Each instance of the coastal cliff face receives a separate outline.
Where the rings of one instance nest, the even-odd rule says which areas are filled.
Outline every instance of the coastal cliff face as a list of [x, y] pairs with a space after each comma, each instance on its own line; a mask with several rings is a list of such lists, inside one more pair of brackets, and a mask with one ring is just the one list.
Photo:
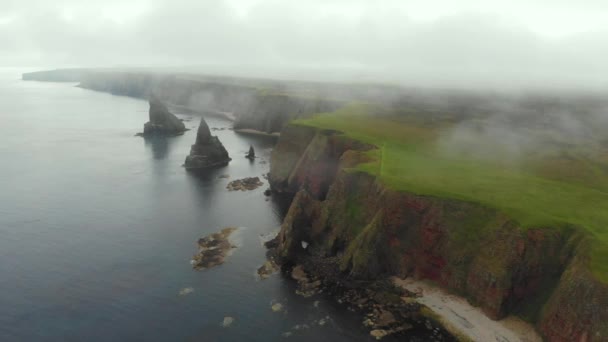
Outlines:
[[[278, 237], [278, 253], [284, 263], [289, 263], [308, 256], [338, 257], [344, 276], [359, 279], [377, 278], [394, 275], [401, 277], [409, 276], [430, 280], [466, 298], [483, 309], [490, 318], [499, 319], [508, 314], [517, 314], [534, 322], [542, 335], [549, 341], [603, 341], [608, 339], [608, 287], [594, 278], [586, 266], [585, 239], [576, 229], [541, 227], [534, 229], [523, 229], [514, 221], [496, 210], [474, 203], [393, 191], [368, 174], [349, 169], [367, 158], [363, 151], [374, 147], [357, 142], [332, 131], [324, 131], [304, 126], [290, 125], [284, 130], [272, 156], [270, 180], [272, 190], [295, 195]], [[308, 248], [302, 248], [302, 241], [308, 242]]]
[[333, 111], [339, 108], [342, 104], [338, 101], [312, 97], [303, 97], [286, 94], [269, 94], [259, 93], [252, 97], [251, 103], [237, 111], [237, 119], [234, 126], [235, 129], [242, 129], [253, 128], [260, 131], [268, 133], [278, 133], [292, 120], [309, 116], [315, 113], [321, 113]]
[[203, 113], [221, 115], [227, 114], [235, 119], [234, 129], [252, 129], [267, 133], [273, 133], [280, 132], [290, 120], [309, 116], [315, 113], [333, 111], [340, 106], [341, 102], [313, 97], [304, 97], [291, 94], [260, 91], [253, 85], [242, 85], [234, 83], [203, 80], [181, 76], [161, 74], [118, 72], [85, 73], [79, 86], [83, 88], [115, 94], [140, 98], [147, 98], [152, 94], [156, 94], [162, 101], [181, 106], [190, 110]]

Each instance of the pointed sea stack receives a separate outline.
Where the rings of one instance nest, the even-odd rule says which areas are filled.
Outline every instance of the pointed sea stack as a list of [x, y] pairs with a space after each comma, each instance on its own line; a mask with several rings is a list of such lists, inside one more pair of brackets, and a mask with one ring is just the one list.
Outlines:
[[151, 96], [149, 102], [150, 106], [149, 113], [149, 122], [145, 123], [143, 135], [145, 136], [158, 135], [175, 135], [182, 134], [186, 129], [184, 123], [168, 110], [168, 109], [156, 96]]
[[190, 155], [186, 157], [184, 166], [188, 169], [194, 170], [199, 169], [206, 169], [223, 166], [227, 165], [231, 160], [225, 148], [219, 140], [217, 136], [212, 136], [209, 128], [203, 117], [201, 120], [197, 133], [196, 143], [191, 148]]
[[251, 160], [255, 159], [255, 151], [252, 145], [250, 145], [250, 147], [249, 151], [246, 156], [246, 158], [250, 159]]

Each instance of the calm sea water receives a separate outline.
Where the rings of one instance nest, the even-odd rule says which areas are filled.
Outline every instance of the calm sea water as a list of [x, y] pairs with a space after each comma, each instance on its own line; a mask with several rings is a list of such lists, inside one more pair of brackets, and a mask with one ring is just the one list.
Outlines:
[[[280, 219], [279, 207], [262, 194], [266, 186], [250, 192], [229, 192], [224, 188], [229, 180], [217, 178], [224, 173], [234, 179], [249, 176], [262, 176], [269, 168], [260, 160], [268, 160], [272, 141], [235, 134], [229, 130], [212, 132], [220, 137], [233, 159], [228, 167], [197, 176], [186, 172], [181, 166], [195, 137], [198, 118], [178, 114], [192, 130], [179, 137], [149, 141], [134, 136], [147, 120], [148, 105], [145, 101], [79, 89], [73, 85], [20, 81], [21, 70], [1, 70], [0, 78], [0, 341], [266, 341], [286, 339], [282, 334], [291, 330], [293, 334], [288, 339], [298, 341], [349, 341], [370, 339], [358, 318], [323, 296], [306, 299], [295, 295], [293, 282], [278, 274], [265, 281], [256, 281], [255, 270], [265, 259], [260, 236], [278, 230]], [[216, 231], [225, 226], [244, 227], [237, 236], [240, 246], [224, 265], [203, 272], [193, 271], [189, 263], [199, 237]], [[252, 164], [243, 157], [251, 143], [262, 158]], [[273, 300], [283, 303], [287, 313], [273, 313], [270, 307]], [[228, 122], [209, 118], [209, 127], [230, 127]], [[236, 319], [230, 328], [222, 328], [221, 323], [226, 315]], [[315, 326], [314, 321], [327, 316], [331, 318], [327, 325]], [[295, 332], [293, 326], [306, 323], [311, 328]], [[194, 291], [187, 295], [178, 295], [181, 289], [192, 287]]]

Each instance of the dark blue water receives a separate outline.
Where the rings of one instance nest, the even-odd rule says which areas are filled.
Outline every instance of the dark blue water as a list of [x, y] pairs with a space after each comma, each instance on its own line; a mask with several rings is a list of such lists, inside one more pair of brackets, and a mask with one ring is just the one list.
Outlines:
[[[217, 176], [228, 173], [233, 179], [249, 176], [260, 176], [268, 171], [268, 164], [248, 162], [243, 156], [251, 143], [263, 160], [268, 160], [272, 143], [267, 140], [239, 135], [229, 130], [216, 132], [233, 158], [229, 166], [202, 176], [194, 176], [180, 167], [194, 140], [198, 117], [186, 122], [192, 130], [179, 137], [149, 141], [134, 136], [147, 120], [148, 105], [145, 101], [79, 89], [73, 85], [20, 81], [20, 70], [2, 70], [0, 77], [0, 341], [265, 341], [286, 339], [281, 334], [292, 330], [289, 340], [346, 341], [370, 339], [360, 321], [329, 300], [319, 296], [306, 299], [295, 295], [293, 282], [276, 275], [265, 281], [256, 281], [255, 270], [266, 260], [259, 236], [277, 230], [280, 223], [278, 205], [263, 196], [265, 186], [250, 192], [228, 192], [225, 188], [228, 181]], [[223, 266], [201, 272], [193, 271], [189, 263], [199, 237], [216, 231], [225, 226], [245, 227], [237, 236], [241, 245]], [[273, 301], [282, 302], [288, 313], [273, 313], [270, 307]], [[228, 122], [209, 118], [209, 127], [230, 127]], [[220, 323], [226, 315], [236, 318], [231, 328], [223, 328]], [[330, 315], [330, 324], [315, 326], [314, 321]], [[195, 290], [191, 294], [180, 296], [178, 291], [189, 286]], [[296, 324], [307, 324], [311, 327], [300, 332], [292, 329]]]

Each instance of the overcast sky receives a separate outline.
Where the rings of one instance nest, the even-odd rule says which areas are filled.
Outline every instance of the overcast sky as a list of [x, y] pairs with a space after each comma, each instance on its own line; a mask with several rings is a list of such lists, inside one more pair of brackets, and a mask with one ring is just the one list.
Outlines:
[[41, 68], [107, 66], [215, 67], [219, 70], [230, 69], [269, 74], [279, 71], [307, 71], [307, 76], [321, 77], [334, 74], [364, 77], [415, 84], [524, 84], [553, 85], [562, 84], [595, 86], [608, 84], [608, 0], [384, 0], [119, 0], [0, 0], [0, 66]]

